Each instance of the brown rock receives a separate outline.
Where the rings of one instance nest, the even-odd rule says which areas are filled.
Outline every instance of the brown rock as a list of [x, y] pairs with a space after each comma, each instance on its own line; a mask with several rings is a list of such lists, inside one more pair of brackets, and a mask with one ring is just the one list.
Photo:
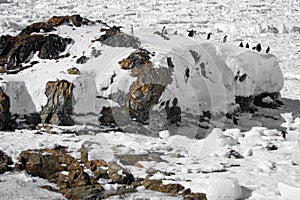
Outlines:
[[11, 165], [13, 164], [11, 157], [7, 156], [4, 152], [0, 150], [0, 174], [2, 174], [8, 171], [12, 171], [12, 167], [8, 166]]
[[53, 81], [48, 82], [46, 86], [46, 91], [45, 93], [48, 99], [47, 103], [45, 107], [42, 107], [42, 110], [40, 114], [42, 121], [42, 123], [45, 123], [66, 126], [70, 125], [74, 125], [74, 122], [71, 116], [73, 112], [72, 102], [73, 94], [73, 89], [74, 85], [71, 83], [65, 80], [60, 80], [62, 81], [51, 82]]
[[129, 185], [134, 181], [134, 177], [133, 176], [128, 170], [117, 164], [113, 162], [108, 162], [110, 163], [107, 163], [108, 168], [107, 173], [108, 171], [108, 176], [112, 181], [112, 183], [124, 184], [128, 184]]
[[4, 93], [1, 87], [0, 88], [0, 130], [5, 130], [9, 128], [9, 126], [11, 115], [10, 110], [9, 112], [10, 106], [10, 100], [8, 96]]

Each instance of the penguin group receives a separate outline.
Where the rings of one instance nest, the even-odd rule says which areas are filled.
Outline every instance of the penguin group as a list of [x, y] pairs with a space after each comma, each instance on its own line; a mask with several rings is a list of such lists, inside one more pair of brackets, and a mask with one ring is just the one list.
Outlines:
[[[259, 42], [256, 46], [252, 47], [252, 50], [257, 50], [255, 51], [261, 52], [262, 51], [262, 47], [260, 43]], [[270, 51], [270, 47], [268, 46], [265, 52], [265, 53], [269, 53]], [[244, 47], [244, 46], [243, 42], [240, 42], [239, 47]], [[246, 43], [245, 48], [250, 48], [249, 43]]]

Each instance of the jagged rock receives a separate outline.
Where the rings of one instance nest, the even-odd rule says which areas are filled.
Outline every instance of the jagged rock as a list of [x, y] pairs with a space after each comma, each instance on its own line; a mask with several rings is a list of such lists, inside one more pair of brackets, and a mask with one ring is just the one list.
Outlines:
[[81, 164], [74, 158], [68, 155], [67, 154], [65, 147], [59, 146], [54, 149], [30, 150], [24, 151], [19, 155], [18, 159], [23, 169], [32, 176], [36, 176], [42, 178], [47, 179], [51, 182], [56, 184], [59, 188], [59, 192], [63, 194], [67, 199], [95, 199], [103, 197], [103, 189], [94, 177], [90, 177], [84, 170]]
[[145, 179], [143, 183], [143, 186], [147, 189], [156, 191], [170, 194], [175, 195], [176, 195], [185, 188], [182, 185], [178, 184], [170, 184], [164, 185], [161, 180], [149, 179]]
[[128, 184], [129, 185], [134, 181], [134, 177], [133, 176], [128, 170], [117, 164], [113, 162], [109, 162], [108, 164], [107, 162], [108, 170], [108, 176], [112, 181], [112, 183], [124, 184]]
[[76, 63], [79, 64], [85, 64], [89, 59], [89, 58], [83, 55], [84, 56], [82, 56], [76, 60]]
[[8, 71], [6, 70], [12, 70], [19, 71], [23, 68], [22, 64], [28, 62], [33, 54], [39, 51], [38, 56], [43, 59], [55, 59], [59, 58], [59, 54], [65, 50], [68, 44], [70, 44], [73, 40], [69, 38], [63, 38], [59, 36], [54, 34], [48, 35], [20, 35], [13, 37], [8, 35], [0, 37], [0, 71], [3, 73]]
[[244, 156], [240, 154], [240, 153], [235, 150], [231, 150], [225, 154], [226, 159], [227, 158], [231, 158], [240, 159], [244, 158]]
[[[281, 96], [279, 92], [275, 92], [277, 93], [263, 93], [259, 95], [255, 96], [254, 100], [254, 104], [257, 106], [265, 107], [270, 108], [277, 108], [282, 105], [283, 105], [282, 101], [280, 100], [280, 96]], [[271, 100], [269, 101], [264, 101], [265, 98], [269, 98]]]
[[81, 72], [78, 70], [80, 69], [78, 69], [74, 67], [75, 68], [71, 68], [67, 70], [68, 74], [75, 75], [81, 75]]
[[49, 34], [45, 39], [45, 43], [44, 43], [39, 51], [39, 52], [38, 56], [43, 59], [56, 59], [60, 56], [58, 55], [65, 50], [68, 44], [70, 44], [73, 40], [70, 38], [63, 38], [59, 36], [54, 34]]
[[118, 158], [122, 164], [127, 165], [135, 165], [140, 161], [151, 161], [160, 162], [164, 162], [164, 161], [160, 156], [158, 153], [151, 153], [149, 154], [133, 154], [135, 155], [129, 154], [115, 154], [116, 158]]
[[1, 87], [0, 88], [0, 130], [5, 130], [9, 128], [9, 126], [11, 115], [10, 110], [9, 112], [10, 106], [10, 102], [9, 98], [3, 91]]
[[122, 69], [129, 70], [134, 68], [135, 67], [139, 67], [145, 65], [151, 64], [150, 58], [151, 58], [148, 51], [142, 49], [140, 50], [135, 52], [129, 55], [129, 57], [119, 62], [120, 65]]
[[86, 168], [91, 170], [93, 173], [96, 179], [103, 178], [108, 178], [108, 174], [106, 168], [105, 170], [106, 164], [106, 162], [102, 160], [94, 160], [90, 161], [84, 162], [84, 164]]
[[242, 112], [254, 112], [256, 109], [254, 105], [254, 98], [253, 96], [245, 97], [241, 96], [237, 96], [236, 98], [235, 96], [235, 101], [238, 105], [239, 103], [240, 108]]
[[177, 195], [181, 193], [184, 197], [184, 199], [207, 200], [205, 193], [192, 193], [190, 189], [186, 189], [180, 184], [166, 184], [165, 186], [161, 180], [149, 179], [145, 179], [142, 184], [147, 189], [156, 191], [166, 193], [173, 195]]
[[128, 109], [131, 117], [136, 118], [138, 122], [145, 122], [149, 117], [149, 111], [153, 105], [157, 104], [160, 97], [168, 84], [172, 82], [171, 75], [174, 69], [170, 67], [166, 68], [154, 68], [150, 60], [150, 52], [143, 49], [137, 50], [139, 51], [134, 52], [127, 58], [119, 62], [122, 69], [131, 69], [131, 76], [138, 78], [130, 87], [129, 93], [129, 97], [125, 101], [125, 105]]
[[43, 59], [56, 59], [60, 58], [59, 54], [65, 50], [67, 45], [71, 43], [73, 40], [69, 38], [63, 38], [59, 36], [54, 34], [46, 35], [35, 35], [31, 33], [38, 33], [42, 31], [46, 32], [50, 32], [54, 30], [58, 26], [64, 24], [72, 24], [78, 27], [82, 25], [92, 23], [87, 19], [83, 18], [79, 15], [73, 15], [71, 16], [55, 16], [51, 18], [46, 22], [38, 22], [28, 26], [24, 29], [16, 36], [4, 35], [0, 37], [0, 72], [5, 72], [8, 70], [14, 70], [17, 72], [27, 67], [22, 67], [22, 63], [28, 62], [33, 54], [39, 51], [38, 56]]
[[93, 41], [99, 41], [104, 44], [109, 46], [116, 47], [126, 47], [139, 48], [140, 44], [138, 38], [131, 36], [121, 32], [119, 28], [118, 30], [118, 27], [113, 27], [109, 29], [104, 29], [105, 34], [100, 36], [100, 38]]
[[0, 152], [0, 174], [2, 174], [8, 171], [12, 171], [12, 167], [8, 166], [11, 165], [13, 164], [11, 157], [7, 156], [1, 149]]
[[40, 114], [42, 121], [42, 123], [46, 123], [58, 125], [74, 125], [74, 122], [71, 116], [73, 112], [72, 104], [73, 90], [74, 85], [66, 80], [62, 80], [60, 81], [53, 82], [51, 81], [46, 84], [46, 91], [45, 93], [48, 99], [46, 106], [42, 107], [42, 110]]
[[78, 27], [82, 25], [86, 25], [90, 23], [92, 23], [87, 19], [83, 18], [79, 15], [74, 15], [70, 16], [54, 16], [50, 18], [47, 22], [40, 22], [34, 23], [28, 26], [24, 29], [23, 29], [19, 35], [29, 35], [32, 33], [37, 33], [41, 31], [42, 30], [45, 32], [49, 32], [55, 30], [55, 27], [59, 26], [63, 24], [72, 24]]

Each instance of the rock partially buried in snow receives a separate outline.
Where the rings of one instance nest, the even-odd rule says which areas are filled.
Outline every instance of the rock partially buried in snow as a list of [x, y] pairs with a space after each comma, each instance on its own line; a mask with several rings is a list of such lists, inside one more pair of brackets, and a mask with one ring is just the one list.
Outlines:
[[4, 130], [7, 129], [10, 121], [11, 115], [10, 110], [9, 112], [10, 106], [10, 100], [8, 96], [4, 93], [1, 87], [0, 88], [0, 130]]
[[165, 131], [160, 131], [159, 134], [160, 138], [165, 139], [169, 138], [170, 136], [170, 134], [168, 130], [163, 130]]
[[242, 190], [239, 184], [237, 179], [233, 178], [226, 178], [216, 177], [212, 177], [209, 179], [207, 196], [209, 200], [236, 200], [242, 198]]

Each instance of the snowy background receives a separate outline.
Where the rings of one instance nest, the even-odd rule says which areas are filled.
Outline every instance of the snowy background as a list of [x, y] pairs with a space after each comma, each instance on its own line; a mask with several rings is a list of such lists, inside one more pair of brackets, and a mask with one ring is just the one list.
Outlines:
[[[269, 45], [271, 49], [270, 53], [277, 57], [284, 77], [284, 84], [281, 94], [286, 105], [277, 110], [263, 110], [260, 114], [264, 112], [281, 118], [283, 129], [289, 128], [286, 141], [281, 137], [278, 122], [258, 118], [250, 124], [246, 115], [240, 126], [225, 130], [216, 129], [204, 140], [197, 140], [183, 136], [172, 136], [166, 131], [160, 133], [160, 137], [156, 138], [119, 132], [101, 133], [96, 127], [83, 125], [71, 127], [71, 131], [75, 131], [81, 134], [35, 135], [34, 131], [20, 130], [13, 132], [0, 132], [0, 148], [16, 161], [20, 152], [27, 149], [52, 147], [58, 144], [68, 146], [71, 153], [74, 157], [79, 157], [77, 150], [84, 144], [90, 148], [90, 159], [96, 159], [115, 160], [114, 154], [121, 154], [161, 153], [165, 162], [141, 161], [142, 169], [134, 166], [127, 166], [136, 177], [145, 177], [147, 168], [151, 167], [164, 171], [174, 172], [175, 175], [167, 176], [158, 173], [153, 178], [162, 180], [166, 183], [175, 182], [183, 185], [195, 192], [205, 192], [210, 199], [298, 199], [300, 187], [300, 121], [299, 117], [300, 101], [300, 2], [296, 0], [277, 1], [269, 0], [211, 1], [207, 0], [155, 1], [119, 1], [115, 0], [109, 1], [94, 0], [78, 1], [59, 1], [0, 0], [0, 35], [7, 34], [15, 35], [26, 26], [34, 22], [45, 21], [53, 15], [65, 15], [78, 14], [92, 20], [100, 19], [111, 25], [120, 25], [124, 27], [124, 31], [129, 33], [131, 25], [142, 36], [144, 30], [161, 30], [164, 25], [169, 33], [177, 31], [179, 35], [186, 36], [188, 30], [193, 29], [197, 31], [195, 38], [200, 40], [206, 38], [208, 32], [213, 32], [212, 41], [221, 42], [224, 36], [228, 35], [227, 44], [238, 46], [240, 42], [249, 43], [251, 48], [261, 42], [264, 51]], [[1, 199], [64, 199], [61, 195], [44, 190], [39, 187], [44, 184], [45, 180], [30, 177], [23, 173], [8, 173], [0, 176], [0, 191]], [[157, 193], [147, 191], [142, 188], [139, 192], [125, 198], [130, 199], [179, 199], [183, 197], [172, 197]], [[20, 105], [19, 108], [36, 110], [41, 105], [45, 104], [46, 99], [40, 98], [44, 91], [36, 89], [33, 94], [35, 105]], [[18, 76], [26, 82], [26, 87], [36, 88], [35, 77], [25, 73]], [[232, 150], [239, 152], [244, 159], [235, 159], [229, 158], [227, 153]], [[69, 67], [63, 62], [56, 66], [65, 70]], [[277, 146], [278, 150], [269, 152], [268, 148], [273, 145]], [[49, 74], [44, 72], [39, 79], [48, 78]], [[241, 132], [244, 124], [251, 131]], [[71, 50], [77, 53], [83, 51], [79, 48]], [[57, 128], [58, 134], [67, 128]], [[89, 32], [82, 27], [81, 32]], [[60, 30], [62, 34], [68, 28]], [[293, 116], [285, 113], [292, 112]], [[226, 170], [221, 173], [213, 172]], [[10, 80], [9, 76], [5, 79]]]

